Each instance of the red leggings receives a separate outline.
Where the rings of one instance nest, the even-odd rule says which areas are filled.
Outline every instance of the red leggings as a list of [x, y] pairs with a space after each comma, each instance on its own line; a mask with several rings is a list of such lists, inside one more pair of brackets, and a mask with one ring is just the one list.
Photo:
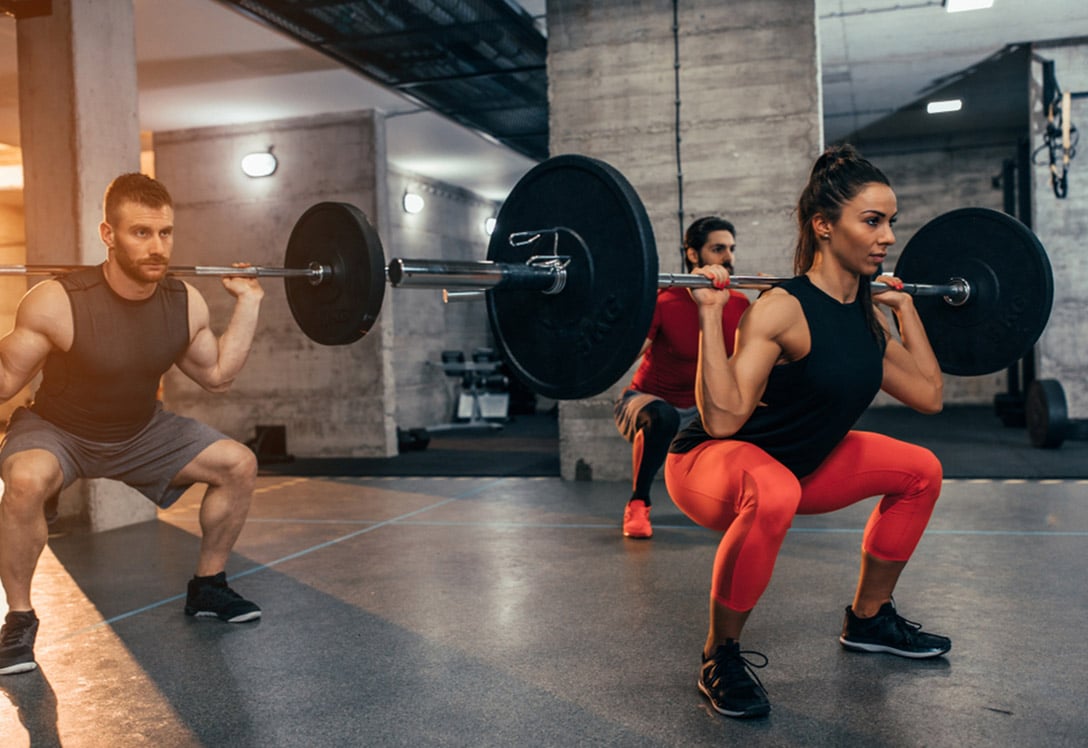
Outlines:
[[777, 555], [795, 514], [821, 514], [842, 508], [872, 496], [883, 496], [868, 519], [861, 548], [879, 560], [908, 561], [923, 533], [941, 489], [942, 465], [929, 450], [879, 434], [851, 430], [814, 473], [799, 481], [793, 473], [757, 446], [742, 441], [710, 440], [683, 454], [668, 454], [665, 471], [666, 485], [675, 504], [693, 520], [702, 526], [724, 533], [715, 558], [711, 592], [714, 599], [732, 610], [747, 611], [754, 607], [770, 580]]

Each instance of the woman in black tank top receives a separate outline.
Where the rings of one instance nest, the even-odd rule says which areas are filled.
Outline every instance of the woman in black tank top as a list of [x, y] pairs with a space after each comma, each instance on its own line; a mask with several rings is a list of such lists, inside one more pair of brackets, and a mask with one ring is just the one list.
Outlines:
[[[893, 290], [874, 296], [869, 285], [895, 239], [896, 197], [883, 173], [849, 146], [829, 148], [817, 161], [799, 201], [795, 277], [762, 295], [741, 320], [734, 357], [728, 359], [718, 323], [724, 290], [694, 289], [699, 306], [701, 335], [696, 393], [700, 417], [675, 438], [666, 465], [666, 484], [675, 504], [696, 522], [723, 533], [713, 570], [710, 623], [698, 686], [718, 712], [735, 717], [761, 717], [771, 710], [767, 694], [750, 668], [767, 664], [763, 654], [740, 651], [739, 634], [770, 579], [777, 554], [795, 515], [830, 512], [870, 497], [879, 497], [863, 536], [861, 567], [855, 597], [846, 608], [840, 644], [856, 652], [886, 652], [910, 658], [932, 658], [950, 651], [950, 639], [927, 633], [897, 614], [892, 601], [893, 588], [925, 529], [941, 488], [942, 466], [928, 449], [851, 428], [880, 389], [919, 411], [933, 413], [942, 408], [942, 375], [910, 296]], [[725, 289], [728, 273], [719, 267], [695, 270]], [[893, 312], [899, 324], [897, 336], [876, 304]], [[894, 288], [902, 283], [889, 276], [881, 278]]]

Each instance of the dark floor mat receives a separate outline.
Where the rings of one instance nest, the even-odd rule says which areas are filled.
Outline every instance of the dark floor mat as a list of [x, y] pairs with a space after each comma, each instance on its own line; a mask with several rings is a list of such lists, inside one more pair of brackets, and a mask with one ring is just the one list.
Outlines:
[[1088, 441], [1066, 441], [1059, 449], [1038, 449], [1031, 445], [1025, 428], [1010, 428], [1003, 425], [991, 406], [948, 406], [940, 414], [924, 415], [904, 407], [888, 407], [872, 408], [863, 415], [856, 426], [860, 429], [874, 431], [927, 447], [935, 453], [942, 462], [946, 478], [994, 478], [1003, 479], [1088, 478]]
[[282, 463], [262, 464], [259, 472], [264, 475], [330, 476], [451, 476], [487, 477], [493, 476], [531, 477], [559, 475], [559, 460], [557, 450], [552, 455], [505, 453], [498, 444], [495, 449], [466, 451], [433, 449], [399, 455], [391, 458], [305, 458]]
[[332, 476], [426, 476], [479, 477], [505, 476], [522, 477], [559, 476], [560, 472], [558, 449], [558, 420], [553, 412], [529, 416], [517, 416], [508, 421], [501, 430], [459, 429], [437, 432], [430, 435], [430, 443], [425, 449], [405, 451], [391, 458], [356, 458], [348, 457], [296, 458], [285, 462], [261, 461], [260, 473], [265, 475]]
[[[947, 478], [1046, 479], [1088, 478], [1088, 441], [1067, 441], [1057, 450], [1032, 448], [1025, 429], [1004, 427], [990, 406], [950, 406], [937, 415], [924, 415], [900, 406], [872, 408], [862, 416], [856, 428], [882, 433], [929, 448], [940, 458]], [[558, 425], [554, 414], [517, 417], [500, 431], [465, 430], [435, 433], [425, 450], [405, 452], [392, 458], [300, 458], [289, 462], [261, 464], [262, 475], [398, 476], [558, 476], [560, 472], [558, 452]]]

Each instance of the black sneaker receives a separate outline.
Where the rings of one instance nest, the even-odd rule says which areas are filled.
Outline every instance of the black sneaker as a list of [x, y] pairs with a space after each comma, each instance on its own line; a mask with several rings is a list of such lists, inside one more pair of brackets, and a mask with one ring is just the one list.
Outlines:
[[883, 605], [874, 617], [866, 619], [858, 618], [850, 606], [846, 607], [842, 633], [839, 640], [843, 648], [863, 652], [883, 652], [909, 658], [919, 659], [936, 657], [947, 653], [951, 647], [951, 640], [943, 636], [922, 632], [921, 625], [899, 616], [892, 601]]
[[[767, 657], [760, 653], [751, 651], [740, 651], [737, 641], [727, 640], [727, 644], [719, 645], [709, 659], [704, 655], [698, 688], [709, 700], [716, 711], [729, 717], [746, 718], [766, 716], [771, 708], [766, 692], [752, 668], [764, 668], [767, 664]], [[744, 656], [751, 655], [762, 658], [762, 663], [756, 664]]]
[[226, 581], [225, 572], [220, 572], [212, 577], [194, 578], [189, 581], [187, 598], [184, 611], [186, 615], [201, 617], [215, 617], [230, 623], [239, 623], [258, 619], [261, 615], [261, 609], [254, 603], [245, 599], [229, 587]]
[[30, 671], [37, 668], [33, 652], [39, 621], [34, 612], [9, 611], [0, 632], [0, 676]]

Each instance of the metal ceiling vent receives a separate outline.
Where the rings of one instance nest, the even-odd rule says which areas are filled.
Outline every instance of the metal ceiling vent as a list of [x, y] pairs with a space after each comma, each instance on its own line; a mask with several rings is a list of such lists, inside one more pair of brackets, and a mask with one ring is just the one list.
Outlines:
[[331, 0], [219, 0], [223, 4], [288, 35], [380, 83], [465, 126], [487, 134], [512, 149], [538, 161], [548, 157], [546, 40], [528, 13], [506, 0], [377, 0], [346, 2]]

